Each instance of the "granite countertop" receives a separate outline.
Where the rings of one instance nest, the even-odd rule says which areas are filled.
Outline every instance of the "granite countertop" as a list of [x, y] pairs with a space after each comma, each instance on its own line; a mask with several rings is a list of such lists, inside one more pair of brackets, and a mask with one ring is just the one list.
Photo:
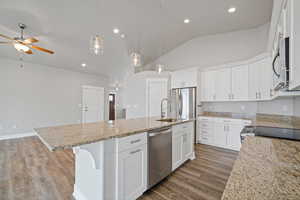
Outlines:
[[232, 113], [214, 112], [205, 112], [202, 114], [197, 116], [207, 117], [228, 118], [232, 119], [236, 119], [251, 120], [252, 124], [252, 126], [261, 126], [268, 127], [283, 128], [300, 129], [300, 117], [290, 116], [277, 115], [261, 114], [256, 114], [251, 115], [247, 114]]
[[278, 139], [274, 139], [259, 137], [246, 137], [238, 157], [235, 163], [229, 179], [222, 197], [222, 200], [271, 200], [275, 199], [290, 200], [300, 199], [300, 141], [293, 141]]
[[107, 139], [127, 136], [138, 133], [144, 132], [158, 128], [166, 127], [172, 125], [183, 123], [196, 120], [195, 119], [181, 120], [174, 122], [163, 122], [157, 121], [160, 117], [152, 117], [150, 118], [139, 118], [127, 120], [123, 119], [107, 122], [109, 121], [104, 121], [93, 123], [77, 124], [60, 126], [40, 128], [36, 128], [35, 130], [38, 136], [45, 145], [52, 151], [62, 149], [70, 148], [81, 145], [96, 142]]

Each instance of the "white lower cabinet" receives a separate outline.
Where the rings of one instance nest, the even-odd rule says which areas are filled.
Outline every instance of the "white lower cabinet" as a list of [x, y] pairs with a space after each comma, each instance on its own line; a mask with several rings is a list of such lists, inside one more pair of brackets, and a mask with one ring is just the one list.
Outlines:
[[180, 166], [182, 164], [189, 159], [192, 159], [194, 156], [194, 122], [189, 122], [183, 124], [177, 125], [172, 127], [172, 170], [174, 170]]
[[204, 144], [206, 144], [229, 149], [239, 151], [241, 146], [240, 137], [240, 133], [244, 126], [252, 124], [249, 120], [229, 119], [218, 118], [210, 117], [199, 117], [198, 120], [198, 129], [197, 133], [198, 137], [198, 142]]
[[118, 194], [117, 200], [132, 200], [136, 199], [143, 194], [147, 187], [147, 145], [141, 145], [141, 146], [127, 150], [118, 154], [118, 184]]
[[178, 136], [172, 138], [172, 170], [174, 170], [182, 164], [183, 160], [183, 139], [182, 135], [178, 135]]
[[227, 127], [224, 123], [220, 122], [215, 122], [214, 124], [215, 128], [213, 133], [211, 133], [214, 137], [214, 141], [212, 141], [212, 144], [217, 145], [215, 146], [226, 148], [227, 146]]

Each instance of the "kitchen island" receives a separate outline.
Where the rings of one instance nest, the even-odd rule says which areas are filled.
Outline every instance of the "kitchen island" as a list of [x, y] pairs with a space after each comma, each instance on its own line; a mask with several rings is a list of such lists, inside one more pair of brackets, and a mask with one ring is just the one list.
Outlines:
[[81, 124], [42, 128], [35, 129], [39, 138], [47, 146], [50, 151], [72, 148], [75, 155], [75, 183], [73, 196], [78, 200], [132, 200], [137, 198], [143, 194], [147, 189], [148, 177], [148, 132], [158, 128], [171, 127], [172, 131], [172, 161], [172, 170], [174, 170], [185, 162], [186, 160], [195, 158], [194, 147], [194, 119], [182, 120], [176, 120], [171, 122], [159, 121], [159, 117], [152, 117], [150, 118], [141, 118], [125, 120], [105, 121], [93, 123]]

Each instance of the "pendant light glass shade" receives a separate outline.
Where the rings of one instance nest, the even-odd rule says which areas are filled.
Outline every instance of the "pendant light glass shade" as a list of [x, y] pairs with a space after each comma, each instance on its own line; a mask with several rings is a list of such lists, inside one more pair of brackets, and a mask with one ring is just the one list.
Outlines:
[[97, 35], [93, 37], [92, 36], [91, 43], [91, 49], [92, 53], [94, 53], [96, 55], [103, 55], [104, 51], [104, 41], [102, 37], [98, 35]]
[[156, 67], [156, 71], [160, 74], [164, 71], [165, 67], [163, 64], [157, 64]]
[[142, 64], [141, 58], [141, 54], [134, 52], [131, 54], [132, 65], [135, 67], [140, 67]]

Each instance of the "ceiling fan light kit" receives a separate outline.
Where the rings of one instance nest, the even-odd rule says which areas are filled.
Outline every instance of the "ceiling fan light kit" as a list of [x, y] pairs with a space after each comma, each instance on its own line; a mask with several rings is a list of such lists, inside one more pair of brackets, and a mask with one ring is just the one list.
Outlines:
[[33, 54], [32, 50], [30, 49], [33, 49], [47, 53], [52, 54], [54, 54], [54, 52], [50, 50], [42, 48], [43, 47], [36, 46], [32, 44], [38, 42], [38, 40], [34, 38], [24, 38], [24, 30], [26, 27], [26, 25], [22, 23], [19, 23], [18, 25], [21, 31], [21, 33], [20, 37], [14, 37], [14, 38], [0, 34], [0, 38], [1, 37], [5, 39], [10, 41], [6, 42], [0, 42], [0, 44], [8, 44], [13, 45], [13, 46], [17, 51], [26, 53], [27, 54]]

